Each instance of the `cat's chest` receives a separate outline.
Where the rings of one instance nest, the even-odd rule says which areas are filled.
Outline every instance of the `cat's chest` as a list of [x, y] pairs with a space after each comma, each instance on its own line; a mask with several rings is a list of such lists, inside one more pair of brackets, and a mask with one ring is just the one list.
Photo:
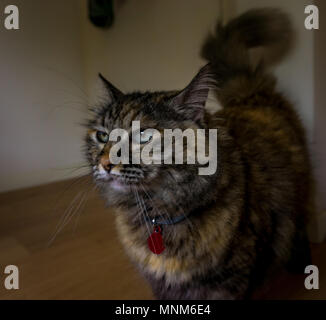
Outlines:
[[[131, 258], [138, 266], [143, 273], [148, 274], [157, 279], [165, 278], [167, 282], [173, 283], [177, 281], [185, 282], [191, 279], [191, 269], [189, 261], [183, 257], [168, 254], [169, 248], [165, 250], [159, 255], [152, 252], [148, 245], [147, 236], [141, 228], [132, 228], [128, 222], [125, 215], [119, 212], [116, 216], [116, 224], [119, 238], [128, 254]], [[164, 235], [163, 240], [164, 242]]]

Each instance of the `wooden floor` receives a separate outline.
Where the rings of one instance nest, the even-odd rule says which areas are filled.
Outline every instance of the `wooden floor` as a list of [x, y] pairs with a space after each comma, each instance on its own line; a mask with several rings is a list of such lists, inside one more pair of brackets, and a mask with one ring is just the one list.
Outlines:
[[[112, 212], [104, 207], [104, 203], [97, 195], [89, 181], [83, 180], [77, 182], [67, 181], [8, 193], [0, 194], [0, 299], [153, 299], [149, 287], [139, 275], [126, 256], [117, 237], [114, 225]], [[326, 299], [326, 244], [313, 246], [313, 256], [314, 262], [320, 269], [320, 291], [308, 291], [304, 289], [302, 277], [292, 277], [278, 282], [278, 288], [272, 292], [271, 297], [279, 299]], [[19, 267], [20, 275], [20, 289], [7, 291], [4, 287], [4, 267], [12, 264]], [[49, 241], [65, 211], [69, 209], [69, 205], [78, 210], [49, 246]], [[81, 200], [85, 200], [84, 204], [78, 209]]]

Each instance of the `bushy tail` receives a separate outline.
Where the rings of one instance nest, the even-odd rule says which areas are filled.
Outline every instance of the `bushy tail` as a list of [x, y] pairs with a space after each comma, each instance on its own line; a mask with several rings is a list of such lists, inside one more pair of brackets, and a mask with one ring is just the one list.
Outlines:
[[279, 62], [290, 50], [293, 46], [294, 40], [294, 36], [292, 25], [288, 15], [277, 9], [267, 8], [269, 9], [257, 9], [251, 10], [232, 20], [225, 26], [218, 24], [214, 34], [209, 35], [203, 45], [201, 53], [202, 57], [211, 63], [213, 69], [216, 74], [218, 83], [226, 103], [233, 99], [241, 100], [249, 95], [254, 93], [269, 82], [270, 86], [271, 77], [265, 76], [265, 72], [266, 68]]

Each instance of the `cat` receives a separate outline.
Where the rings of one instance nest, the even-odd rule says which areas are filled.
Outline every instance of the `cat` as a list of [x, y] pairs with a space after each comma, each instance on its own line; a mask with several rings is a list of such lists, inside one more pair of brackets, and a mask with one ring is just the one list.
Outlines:
[[[252, 9], [224, 25], [218, 24], [214, 33], [208, 36], [202, 47], [202, 57], [208, 61], [185, 89], [166, 92], [137, 92], [125, 94], [100, 75], [108, 93], [106, 103], [93, 109], [94, 116], [87, 124], [85, 155], [93, 171], [94, 179], [108, 205], [115, 209], [116, 224], [119, 236], [129, 256], [141, 273], [148, 281], [157, 299], [249, 299], [270, 276], [283, 269], [301, 273], [310, 260], [310, 252], [306, 231], [307, 218], [314, 212], [314, 185], [304, 128], [293, 107], [282, 94], [276, 90], [276, 80], [268, 69], [283, 59], [293, 46], [294, 33], [289, 17], [279, 9]], [[129, 131], [133, 120], [140, 120], [142, 129], [154, 128], [160, 131], [167, 129], [217, 129], [217, 171], [211, 175], [198, 175], [198, 163], [189, 165], [163, 164], [122, 164], [112, 165], [109, 154], [114, 143], [108, 140], [109, 133], [116, 127]], [[212, 92], [221, 108], [208, 112], [207, 101]], [[160, 252], [153, 251], [149, 244], [155, 237], [155, 233]], [[148, 144], [146, 139], [141, 146]]]

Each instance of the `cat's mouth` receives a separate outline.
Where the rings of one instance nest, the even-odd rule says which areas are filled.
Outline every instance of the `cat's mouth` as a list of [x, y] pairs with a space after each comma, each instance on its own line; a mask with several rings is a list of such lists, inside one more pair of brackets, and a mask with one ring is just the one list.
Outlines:
[[95, 180], [109, 185], [113, 189], [119, 191], [130, 191], [131, 188], [139, 186], [141, 181], [145, 177], [142, 171], [138, 169], [132, 168], [121, 168], [119, 171], [115, 170], [108, 171], [104, 170], [100, 166], [94, 169], [94, 176]]

